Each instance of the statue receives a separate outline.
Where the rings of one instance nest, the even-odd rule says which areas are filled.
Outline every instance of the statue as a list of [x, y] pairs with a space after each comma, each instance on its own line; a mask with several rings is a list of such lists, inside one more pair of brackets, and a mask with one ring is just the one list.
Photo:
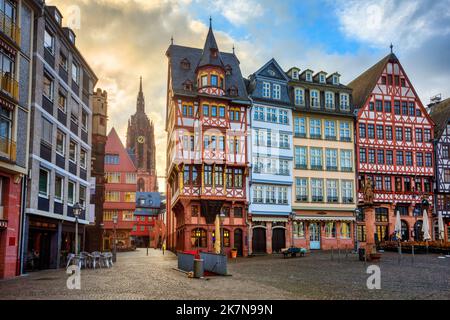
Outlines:
[[364, 202], [367, 204], [373, 204], [374, 197], [372, 181], [369, 179], [365, 179], [364, 186], [363, 185]]

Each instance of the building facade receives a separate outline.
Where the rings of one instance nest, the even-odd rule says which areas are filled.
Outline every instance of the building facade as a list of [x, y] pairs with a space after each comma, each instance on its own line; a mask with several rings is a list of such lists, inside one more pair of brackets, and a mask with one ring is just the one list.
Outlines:
[[137, 247], [148, 247], [157, 248], [161, 246], [163, 239], [163, 231], [165, 228], [162, 220], [159, 220], [159, 216], [161, 204], [161, 196], [159, 192], [137, 192], [136, 197], [136, 209], [134, 215], [135, 224], [131, 233], [132, 239], [134, 243]]
[[[96, 76], [76, 47], [75, 35], [71, 29], [62, 27], [62, 15], [55, 6], [47, 6], [34, 21], [34, 52], [32, 93], [29, 168], [24, 226], [24, 238], [25, 244], [23, 252], [26, 270], [56, 268], [64, 264], [67, 254], [74, 251], [76, 235], [81, 250], [83, 244], [84, 226], [94, 219], [89, 210], [89, 193], [91, 169], [92, 92], [97, 80]], [[77, 202], [84, 207], [79, 218], [79, 234], [75, 235], [75, 218], [73, 208]]]
[[246, 218], [248, 209], [247, 194], [248, 156], [247, 135], [249, 100], [239, 66], [239, 61], [234, 53], [226, 53], [219, 50], [211, 26], [210, 26], [203, 50], [171, 44], [166, 53], [169, 60], [166, 120], [166, 129], [168, 133], [167, 156], [167, 212], [168, 248], [174, 250], [213, 250], [214, 240], [214, 222], [217, 215], [223, 213], [224, 250], [227, 254], [234, 247], [240, 255], [247, 255], [248, 251]]
[[249, 252], [253, 254], [258, 253], [265, 253], [280, 252], [282, 248], [290, 246], [291, 242], [289, 223], [291, 208], [293, 174], [293, 141], [292, 132], [293, 128], [291, 103], [288, 86], [289, 78], [273, 58], [249, 78], [248, 89], [252, 102], [250, 124], [251, 134], [249, 138], [249, 158], [252, 163], [251, 167], [248, 196], [250, 203], [248, 221], [250, 225], [248, 230], [249, 238]]
[[[450, 239], [450, 150], [450, 98], [436, 103], [432, 106], [430, 115], [435, 124], [434, 134], [435, 142], [435, 157], [436, 161], [435, 172], [435, 218], [436, 218], [441, 214], [444, 221], [444, 240], [449, 243]], [[437, 241], [439, 238], [439, 231], [437, 219], [434, 219], [433, 224], [433, 236]]]
[[91, 166], [91, 180], [94, 187], [94, 192], [91, 192], [91, 197], [90, 201], [91, 207], [91, 212], [95, 212], [95, 222], [87, 228], [85, 244], [86, 244], [86, 250], [90, 252], [97, 251], [101, 251], [102, 243], [103, 206], [105, 199], [105, 151], [107, 139], [107, 127], [108, 113], [107, 92], [98, 89], [94, 92], [93, 101], [92, 128], [92, 143]]
[[33, 53], [33, 21], [42, 9], [42, 1], [17, 0], [19, 1], [6, 0], [0, 2], [0, 54], [2, 63], [0, 67], [0, 186], [0, 279], [12, 277], [21, 273], [20, 249], [23, 244], [22, 223], [22, 215], [24, 208], [24, 195], [27, 181], [29, 136], [30, 132], [29, 118], [31, 99], [30, 85], [31, 81], [31, 70], [34, 58]]
[[[105, 201], [103, 207], [103, 251], [108, 250], [112, 250], [115, 236], [118, 250], [131, 248], [131, 234], [134, 224], [134, 213], [136, 206], [136, 194], [137, 172], [136, 168], [127, 151], [123, 145], [115, 129], [112, 128], [108, 135], [105, 151], [105, 176], [106, 180], [105, 189]], [[114, 217], [117, 217], [117, 224], [114, 223]]]
[[356, 146], [356, 161], [358, 172], [358, 202], [360, 209], [357, 224], [358, 241], [368, 246], [393, 237], [397, 210], [401, 214], [402, 240], [421, 240], [423, 235], [422, 230], [422, 212], [426, 208], [430, 220], [433, 204], [433, 193], [432, 182], [434, 174], [433, 128], [434, 124], [422, 104], [397, 57], [392, 52], [349, 84], [353, 91], [354, 103], [357, 109]]
[[337, 72], [330, 75], [322, 71], [315, 74], [309, 69], [302, 71], [295, 67], [287, 71], [293, 108], [293, 123], [294, 183], [292, 189], [292, 241], [294, 245], [312, 249], [348, 249], [353, 248], [354, 240], [354, 225], [356, 204], [355, 183], [354, 120], [352, 102], [351, 89], [340, 83], [340, 76]]
[[156, 167], [156, 152], [153, 122], [150, 121], [145, 112], [145, 101], [142, 89], [142, 79], [141, 77], [139, 91], [137, 101], [136, 113], [132, 115], [128, 123], [127, 136], [127, 149], [137, 169], [138, 175], [137, 192], [153, 192], [158, 191]]

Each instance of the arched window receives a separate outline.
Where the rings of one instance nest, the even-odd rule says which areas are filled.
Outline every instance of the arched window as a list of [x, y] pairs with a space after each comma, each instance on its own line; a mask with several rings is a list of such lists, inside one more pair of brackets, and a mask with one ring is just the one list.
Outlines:
[[326, 222], [325, 227], [325, 237], [330, 238], [335, 238], [336, 236], [336, 232], [335, 223], [333, 222]]
[[293, 224], [293, 229], [294, 237], [299, 238], [303, 238], [305, 237], [304, 228], [304, 222], [300, 221], [294, 221]]
[[403, 241], [408, 240], [409, 240], [409, 229], [407, 224], [406, 221], [402, 220], [401, 221], [401, 233], [402, 239]]
[[140, 178], [138, 181], [138, 192], [145, 192], [145, 183], [144, 179]]
[[207, 246], [207, 240], [206, 231], [205, 229], [197, 228], [191, 231], [191, 239], [192, 247], [197, 247], [206, 248]]
[[[230, 231], [227, 229], [223, 229], [223, 246], [226, 247], [230, 247]], [[216, 239], [215, 235], [215, 231], [213, 231], [212, 234], [212, 241], [214, 245]]]
[[342, 239], [350, 239], [350, 223], [346, 222], [341, 222], [340, 227], [340, 234]]
[[423, 236], [422, 227], [423, 223], [422, 220], [419, 220], [415, 223], [414, 228], [414, 240], [417, 241], [423, 241]]

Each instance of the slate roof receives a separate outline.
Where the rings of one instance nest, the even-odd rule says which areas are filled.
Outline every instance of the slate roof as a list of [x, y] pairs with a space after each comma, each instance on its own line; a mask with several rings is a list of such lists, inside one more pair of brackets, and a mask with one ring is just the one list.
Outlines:
[[[207, 37], [205, 43], [201, 59], [200, 60], [197, 67], [208, 66], [206, 65], [218, 66], [223, 68], [225, 64], [223, 63], [219, 49], [212, 30], [212, 27], [210, 26]], [[215, 56], [214, 56], [210, 53], [213, 51], [217, 51], [217, 55]]]
[[361, 108], [367, 100], [367, 99], [373, 90], [386, 65], [390, 61], [398, 61], [398, 58], [392, 53], [391, 53], [385, 57], [377, 63], [367, 70], [354, 80], [347, 85], [353, 89], [353, 103], [356, 108]]
[[442, 101], [433, 106], [432, 111], [430, 115], [435, 124], [435, 139], [440, 139], [441, 136], [450, 120], [450, 98], [447, 99]]
[[[194, 97], [199, 95], [196, 90], [196, 76], [195, 71], [203, 55], [203, 50], [201, 49], [188, 47], [177, 45], [170, 45], [166, 53], [169, 59], [171, 74], [172, 87], [174, 94], [185, 95]], [[227, 98], [233, 100], [240, 100], [249, 101], [245, 84], [241, 72], [238, 58], [232, 53], [221, 52], [219, 54], [224, 65], [230, 65], [232, 69], [231, 75], [225, 75], [225, 90]], [[184, 90], [183, 84], [186, 80], [190, 80], [194, 85], [194, 90], [190, 91]], [[228, 90], [234, 85], [238, 90], [238, 96], [228, 96]], [[190, 69], [183, 69], [181, 65], [181, 61], [186, 58], [190, 63]]]

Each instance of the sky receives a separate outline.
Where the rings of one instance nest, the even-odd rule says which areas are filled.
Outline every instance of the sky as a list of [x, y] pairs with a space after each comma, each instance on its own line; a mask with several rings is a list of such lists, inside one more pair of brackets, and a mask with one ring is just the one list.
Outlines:
[[[433, 95], [442, 94], [443, 98], [450, 97], [450, 0], [228, 0], [46, 0], [47, 5], [56, 5], [63, 15], [63, 26], [70, 26], [77, 35], [76, 44], [99, 78], [97, 86], [108, 92], [109, 115], [108, 129], [115, 127], [124, 143], [126, 139], [127, 121], [135, 111], [140, 76], [142, 75], [147, 114], [154, 123], [157, 149], [157, 170], [160, 177], [165, 175], [166, 148], [165, 115], [167, 80], [167, 58], [165, 54], [172, 36], [175, 44], [203, 48], [211, 16], [213, 27], [220, 51], [231, 52], [234, 45], [243, 76], [247, 77], [274, 57], [286, 72], [292, 66], [331, 73], [338, 71], [345, 85], [389, 53], [391, 42], [394, 47], [394, 52], [400, 60], [422, 101], [425, 106]], [[159, 180], [160, 190], [164, 191], [164, 178]]]

